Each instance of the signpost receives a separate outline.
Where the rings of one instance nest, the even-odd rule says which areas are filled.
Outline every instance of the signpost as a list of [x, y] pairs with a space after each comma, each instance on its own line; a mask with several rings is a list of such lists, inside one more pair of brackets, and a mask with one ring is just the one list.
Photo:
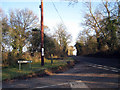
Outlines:
[[18, 61], [19, 65], [19, 70], [21, 70], [21, 64], [24, 63], [29, 63], [29, 68], [31, 68], [31, 65], [32, 61], [31, 60], [29, 61]]
[[51, 64], [53, 64], [53, 54], [51, 54]]

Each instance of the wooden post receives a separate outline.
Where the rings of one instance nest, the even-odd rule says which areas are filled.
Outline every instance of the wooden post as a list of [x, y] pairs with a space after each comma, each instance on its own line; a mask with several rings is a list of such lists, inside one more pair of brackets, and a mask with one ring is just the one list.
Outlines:
[[41, 0], [41, 66], [45, 65], [44, 64], [44, 31], [43, 18], [43, 0]]

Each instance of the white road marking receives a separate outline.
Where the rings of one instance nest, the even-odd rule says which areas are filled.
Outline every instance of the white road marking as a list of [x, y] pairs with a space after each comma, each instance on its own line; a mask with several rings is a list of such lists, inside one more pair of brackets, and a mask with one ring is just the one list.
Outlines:
[[53, 85], [46, 86], [36, 87], [37, 88], [45, 88], [57, 86], [65, 85], [69, 84], [71, 88], [88, 88], [88, 86], [87, 86], [80, 80], [78, 81], [72, 82], [64, 83]]
[[116, 69], [118, 68], [109, 67], [112, 69]]
[[41, 87], [35, 87], [38, 88], [46, 88], [51, 86], [43, 86]]
[[120, 70], [120, 69], [112, 67], [105, 66], [101, 65], [93, 64], [90, 63], [89, 67], [90, 66], [95, 67], [100, 69], [109, 70], [115, 72], [119, 72]]
[[80, 79], [79, 81], [71, 82], [70, 83], [70, 87], [73, 88], [85, 88], [89, 90], [90, 90], [87, 85], [85, 85]]
[[108, 68], [104, 68], [102, 69], [109, 70]]
[[99, 65], [97, 66], [101, 66], [103, 65]]
[[110, 71], [117, 72], [118, 72], [118, 70], [112, 70]]
[[56, 84], [59, 85], [65, 85], [69, 83], [62, 83], [60, 84]]
[[107, 68], [109, 67], [106, 66], [102, 66]]

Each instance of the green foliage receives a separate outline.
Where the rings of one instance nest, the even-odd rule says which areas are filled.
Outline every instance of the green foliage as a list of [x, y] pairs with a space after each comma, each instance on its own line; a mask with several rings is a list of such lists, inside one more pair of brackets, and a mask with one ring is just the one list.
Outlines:
[[45, 47], [45, 55], [46, 57], [50, 57], [51, 53], [52, 54], [56, 55], [55, 50], [56, 46], [55, 45], [54, 39], [46, 35], [45, 34], [45, 39], [44, 43]]
[[3, 67], [6, 66], [8, 66], [15, 67], [17, 63], [17, 60], [21, 57], [19, 56], [15, 53], [11, 52], [3, 52], [2, 55], [2, 61]]
[[[77, 44], [76, 42], [77, 48], [78, 54], [81, 50], [82, 54], [92, 54], [96, 53], [105, 52], [105, 56], [108, 52], [108, 55], [112, 55], [116, 50], [119, 50], [119, 44], [120, 46], [119, 40], [120, 42], [119, 35], [119, 23], [118, 12], [119, 14], [118, 9], [118, 3], [117, 1], [113, 3], [106, 1], [104, 2], [102, 2], [100, 6], [102, 6], [104, 7], [99, 9], [96, 7], [95, 11], [93, 11], [92, 2], [88, 2], [87, 1], [86, 6], [88, 10], [88, 11], [85, 15], [85, 22], [82, 24], [85, 25], [85, 29], [81, 32], [83, 33], [78, 36], [78, 42]], [[77, 45], [79, 43], [80, 43], [83, 42], [84, 44], [81, 49], [81, 46]], [[87, 39], [85, 39], [83, 41], [83, 37]]]
[[88, 40], [84, 43], [81, 43], [84, 41], [78, 42], [80, 41], [76, 42], [75, 46], [77, 50], [77, 55], [84, 55], [93, 53], [97, 52], [97, 42], [95, 37], [94, 36], [90, 36], [86, 39]]
[[[30, 35], [30, 29], [34, 27], [36, 25], [37, 25], [38, 18], [37, 17], [31, 10], [27, 9], [22, 9], [20, 10], [18, 9], [13, 11], [12, 9], [9, 13], [9, 18], [6, 17], [8, 16], [3, 15], [4, 17], [3, 16], [1, 21], [0, 21], [2, 24], [2, 34], [3, 38], [2, 43], [3, 50], [2, 50], [4, 54], [4, 52], [8, 52], [7, 59], [3, 59], [3, 63], [6, 65], [11, 65], [9, 66], [13, 65], [13, 67], [16, 63], [17, 59], [22, 58], [23, 51], [23, 47], [26, 45], [27, 45], [29, 38], [28, 38]], [[5, 50], [6, 46], [8, 47], [12, 47], [11, 52], [7, 50]], [[5, 57], [3, 54], [3, 58]]]
[[[53, 56], [63, 57], [67, 55], [67, 49], [70, 37], [69, 33], [68, 35], [67, 33], [64, 29], [63, 26], [58, 27], [58, 29], [60, 30], [56, 31], [55, 37], [49, 36], [48, 35], [44, 33], [44, 45], [45, 53], [45, 57], [50, 57], [51, 54], [55, 55]], [[30, 42], [31, 46], [29, 47], [29, 51], [33, 53], [34, 55], [34, 52], [39, 52], [40, 50], [41, 45], [40, 47], [41, 43], [41, 31], [38, 29], [36, 28], [31, 31], [33, 31], [32, 33], [32, 37], [30, 38]]]
[[77, 50], [77, 56], [81, 55], [83, 53], [82, 49], [83, 45], [82, 43], [76, 42], [75, 46]]
[[85, 45], [85, 46], [87, 49], [87, 54], [94, 53], [96, 53], [97, 49], [97, 41], [95, 37], [96, 36], [89, 36], [87, 41]]
[[[100, 40], [101, 40], [101, 43], [102, 45], [107, 44], [108, 47], [108, 46], [110, 51], [114, 51], [117, 47], [118, 46], [117, 30], [118, 30], [118, 27], [117, 27], [117, 20], [116, 19], [111, 20], [107, 18], [102, 21], [105, 22], [103, 23], [105, 27], [104, 27], [104, 31], [106, 35], [104, 38], [103, 35], [101, 33]], [[105, 24], [104, 23], [105, 23]]]
[[[44, 45], [45, 53], [45, 57], [50, 57], [51, 54], [57, 55], [58, 56], [56, 52], [59, 52], [59, 49], [56, 49], [59, 47], [57, 46], [58, 44], [55, 39], [49, 36], [44, 33]], [[41, 45], [40, 47], [41, 43], [41, 31], [38, 29], [36, 28], [32, 30], [33, 32], [32, 33], [32, 37], [30, 38], [30, 42], [31, 46], [29, 47], [29, 51], [33, 53], [34, 54], [36, 52], [40, 52], [40, 49]]]
[[[3, 61], [4, 65], [16, 66], [15, 65], [17, 60], [22, 58], [27, 60], [30, 59], [40, 59], [40, 52], [41, 38], [41, 33], [39, 29], [37, 29], [37, 25], [38, 19], [37, 17], [31, 10], [27, 9], [20, 9], [22, 10], [16, 9], [18, 10], [11, 10], [9, 13], [9, 18], [5, 17], [3, 17], [1, 23], [2, 21], [2, 28], [3, 34], [2, 32], [3, 40], [3, 44], [2, 46], [4, 50], [6, 46], [11, 47], [12, 47], [11, 51], [5, 50], [2, 51], [5, 52], [6, 52], [6, 55], [5, 54], [4, 52], [3, 57]], [[48, 34], [44, 34], [44, 43], [45, 53], [45, 57], [50, 57], [51, 53], [52, 54], [55, 56], [60, 56], [61, 54], [59, 53], [63, 51], [60, 51], [60, 46], [56, 40], [52, 37], [47, 35]], [[28, 46], [27, 47], [32, 54], [33, 52], [34, 57], [32, 57], [28, 55], [24, 55], [23, 51], [23, 47], [26, 46]], [[66, 43], [64, 43], [64, 50], [66, 53]], [[46, 29], [49, 27], [45, 26], [44, 25], [44, 29]], [[36, 30], [39, 32], [34, 32]], [[65, 37], [64, 40], [65, 42]], [[39, 56], [39, 57], [35, 57], [38, 56]], [[8, 56], [6, 57], [4, 56]], [[33, 29], [34, 28], [36, 29]]]
[[32, 29], [32, 37], [30, 39], [30, 44], [33, 45], [29, 47], [29, 51], [33, 53], [34, 55], [34, 52], [40, 52], [40, 48], [41, 38], [41, 34], [39, 29], [35, 28], [36, 29]]

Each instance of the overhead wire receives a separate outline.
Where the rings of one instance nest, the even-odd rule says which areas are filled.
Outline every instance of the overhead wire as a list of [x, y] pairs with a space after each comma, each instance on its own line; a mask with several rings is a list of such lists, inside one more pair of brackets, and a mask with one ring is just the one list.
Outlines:
[[61, 21], [66, 28], [67, 30], [67, 28], [60, 14], [53, 1], [51, 0], [52, 3], [58, 15], [61, 20]]
[[54, 7], [61, 21], [65, 27], [66, 30], [68, 30], [60, 14], [53, 1], [51, 0]]

